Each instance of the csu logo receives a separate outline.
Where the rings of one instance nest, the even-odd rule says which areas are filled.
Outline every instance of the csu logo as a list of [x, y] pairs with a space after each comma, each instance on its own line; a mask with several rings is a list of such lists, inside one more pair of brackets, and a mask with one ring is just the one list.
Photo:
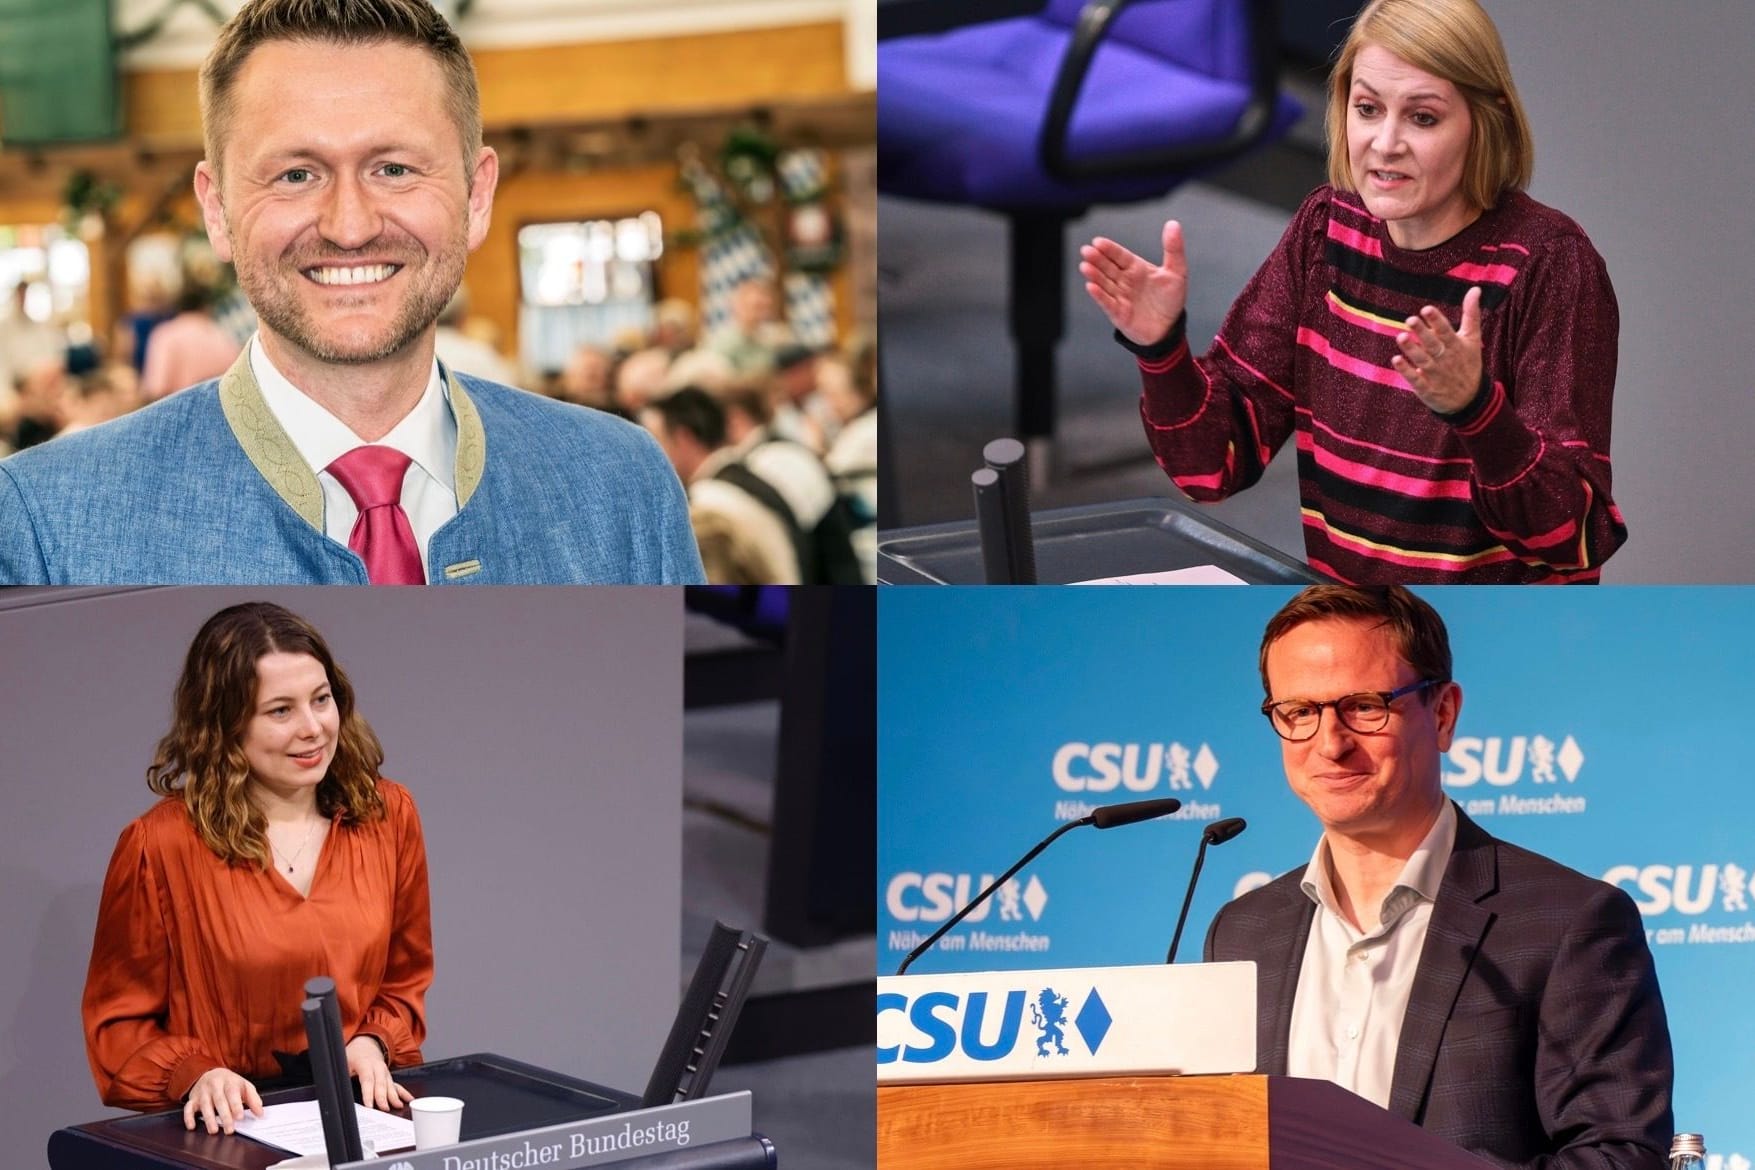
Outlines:
[[1529, 737], [1456, 737], [1447, 755], [1447, 760], [1457, 770], [1445, 772], [1442, 782], [1451, 787], [1470, 787], [1484, 779], [1488, 784], [1503, 787], [1517, 782], [1528, 768], [1531, 783], [1556, 783], [1562, 778], [1569, 783], [1574, 781], [1584, 761], [1584, 754], [1570, 733], [1559, 744], [1540, 734]]
[[1712, 910], [1716, 900], [1724, 912], [1749, 912], [1751, 896], [1755, 896], [1755, 883], [1749, 871], [1734, 863], [1707, 863], [1697, 868], [1688, 864], [1673, 866], [1660, 864], [1643, 866], [1621, 865], [1612, 867], [1603, 874], [1604, 881], [1627, 890], [1644, 916], [1651, 917], [1673, 911], [1686, 915], [1700, 915]]
[[1053, 756], [1052, 772], [1055, 783], [1066, 792], [1111, 792], [1121, 785], [1133, 792], [1148, 792], [1158, 787], [1161, 777], [1170, 790], [1191, 790], [1197, 780], [1203, 790], [1209, 789], [1220, 766], [1209, 746], [1203, 742], [1193, 753], [1179, 742], [1140, 744], [1070, 742], [1062, 745]]
[[[1090, 1054], [1096, 1055], [1111, 1025], [1111, 1015], [1094, 986], [1087, 991], [1075, 1016], [1067, 1018], [1072, 998], [1047, 987], [1034, 992], [1023, 988], [1007, 989], [996, 1009], [993, 995], [983, 990], [963, 996], [947, 991], [929, 991], [910, 999], [899, 993], [880, 993], [877, 998], [879, 1041], [876, 1063], [934, 1063], [959, 1052], [977, 1061], [997, 1061], [1011, 1054], [1019, 1047], [1026, 1006], [1035, 1036], [1030, 1040], [1036, 1056], [1070, 1055], [1067, 1030], [1070, 1025]], [[898, 1039], [897, 1024], [905, 1028], [906, 1042], [884, 1045], [885, 1038]], [[886, 1013], [899, 1013], [901, 1020], [885, 1021]]]
[[[902, 872], [891, 878], [886, 893], [886, 907], [894, 920], [906, 922], [942, 922], [967, 905], [977, 893], [993, 881], [993, 875], [982, 874], [978, 881], [970, 874]], [[1014, 878], [1000, 887], [989, 901], [976, 908], [965, 921], [983, 922], [997, 904], [999, 922], [1022, 922], [1027, 911], [1032, 922], [1039, 920], [1049, 897], [1039, 877], [1033, 875], [1023, 884]]]

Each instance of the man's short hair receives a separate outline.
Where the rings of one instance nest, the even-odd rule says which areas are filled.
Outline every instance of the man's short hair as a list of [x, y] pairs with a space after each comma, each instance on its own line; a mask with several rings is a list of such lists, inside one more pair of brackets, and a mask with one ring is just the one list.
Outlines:
[[688, 386], [648, 403], [647, 409], [657, 413], [667, 434], [680, 430], [686, 430], [711, 451], [725, 445], [725, 410], [714, 397], [698, 387]]
[[668, 393], [690, 386], [703, 389], [711, 393], [724, 389], [736, 378], [736, 370], [724, 355], [709, 348], [699, 347], [679, 354], [669, 366], [663, 382], [663, 392]]
[[758, 376], [746, 376], [733, 379], [729, 385], [712, 394], [727, 412], [739, 410], [757, 426], [766, 426], [772, 421], [773, 411], [770, 389], [770, 379]]
[[[1452, 659], [1445, 622], [1431, 605], [1402, 586], [1372, 587], [1314, 585], [1299, 592], [1270, 619], [1264, 632], [1259, 653], [1259, 668], [1266, 698], [1273, 698], [1267, 671], [1268, 652], [1272, 644], [1298, 626], [1318, 620], [1364, 620], [1391, 633], [1401, 657], [1423, 678], [1451, 682]], [[1421, 692], [1429, 702], [1434, 690]]]
[[1471, 130], [1462, 179], [1462, 192], [1472, 208], [1493, 209], [1505, 194], [1527, 188], [1533, 171], [1533, 143], [1525, 111], [1514, 85], [1504, 47], [1492, 19], [1476, 0], [1373, 0], [1358, 14], [1330, 72], [1327, 119], [1328, 179], [1340, 190], [1354, 191], [1347, 146], [1347, 122], [1353, 67], [1360, 50], [1375, 44], [1425, 72], [1455, 84], [1467, 104], [1471, 117]]
[[223, 26], [199, 73], [199, 97], [207, 162], [218, 171], [221, 165], [221, 152], [232, 115], [232, 95], [236, 80], [251, 53], [262, 44], [275, 41], [312, 41], [343, 45], [404, 44], [424, 48], [440, 66], [446, 81], [448, 111], [463, 140], [465, 182], [472, 182], [483, 136], [478, 83], [471, 58], [452, 28], [428, 0], [250, 0]]

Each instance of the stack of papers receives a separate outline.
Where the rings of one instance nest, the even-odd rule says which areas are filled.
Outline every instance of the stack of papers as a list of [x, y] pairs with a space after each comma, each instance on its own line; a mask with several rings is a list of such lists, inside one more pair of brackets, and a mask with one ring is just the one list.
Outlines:
[[[318, 1103], [314, 1100], [265, 1106], [262, 1118], [248, 1114], [234, 1126], [237, 1133], [298, 1155], [323, 1154], [326, 1150]], [[354, 1103], [363, 1148], [382, 1153], [414, 1147], [414, 1130], [412, 1121]]]

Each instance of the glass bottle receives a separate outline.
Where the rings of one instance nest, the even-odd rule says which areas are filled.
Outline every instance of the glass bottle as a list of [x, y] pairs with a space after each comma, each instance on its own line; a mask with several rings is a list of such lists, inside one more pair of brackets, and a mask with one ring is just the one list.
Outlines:
[[1674, 1136], [1669, 1156], [1669, 1170], [1704, 1170], [1706, 1151], [1702, 1134], [1693, 1133], [1679, 1133]]

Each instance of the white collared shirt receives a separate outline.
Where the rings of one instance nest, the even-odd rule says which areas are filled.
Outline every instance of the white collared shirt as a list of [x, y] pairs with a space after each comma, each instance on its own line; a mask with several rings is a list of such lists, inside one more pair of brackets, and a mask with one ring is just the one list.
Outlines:
[[[732, 534], [723, 553], [735, 561], [737, 570], [755, 579], [770, 584], [799, 584], [802, 572], [793, 535], [784, 520], [770, 507], [739, 486], [716, 477], [721, 470], [734, 463], [765, 436], [757, 431], [739, 444], [723, 446], [706, 455], [691, 477], [687, 489], [697, 534], [723, 530]], [[770, 482], [784, 500], [787, 495]], [[717, 564], [710, 572], [724, 571]]]
[[1293, 1076], [1327, 1079], [1380, 1106], [1388, 1107], [1400, 1034], [1435, 900], [1455, 844], [1456, 809], [1447, 799], [1433, 825], [1409, 859], [1380, 906], [1378, 927], [1365, 934], [1354, 928], [1341, 913], [1332, 883], [1327, 835], [1319, 841], [1301, 884], [1304, 891], [1317, 905], [1301, 967], [1292, 1009], [1287, 1072]]
[[[423, 571], [430, 581], [428, 546], [431, 536], [458, 512], [455, 485], [457, 429], [447, 387], [435, 358], [426, 389], [414, 408], [374, 445], [390, 447], [409, 456], [412, 462], [403, 480], [401, 501], [418, 545]], [[269, 360], [257, 334], [250, 343], [251, 366], [266, 403], [306, 463], [316, 472], [324, 497], [324, 525], [326, 536], [346, 546], [358, 516], [358, 507], [341, 483], [325, 469], [338, 457], [366, 443], [342, 421], [288, 381]]]

